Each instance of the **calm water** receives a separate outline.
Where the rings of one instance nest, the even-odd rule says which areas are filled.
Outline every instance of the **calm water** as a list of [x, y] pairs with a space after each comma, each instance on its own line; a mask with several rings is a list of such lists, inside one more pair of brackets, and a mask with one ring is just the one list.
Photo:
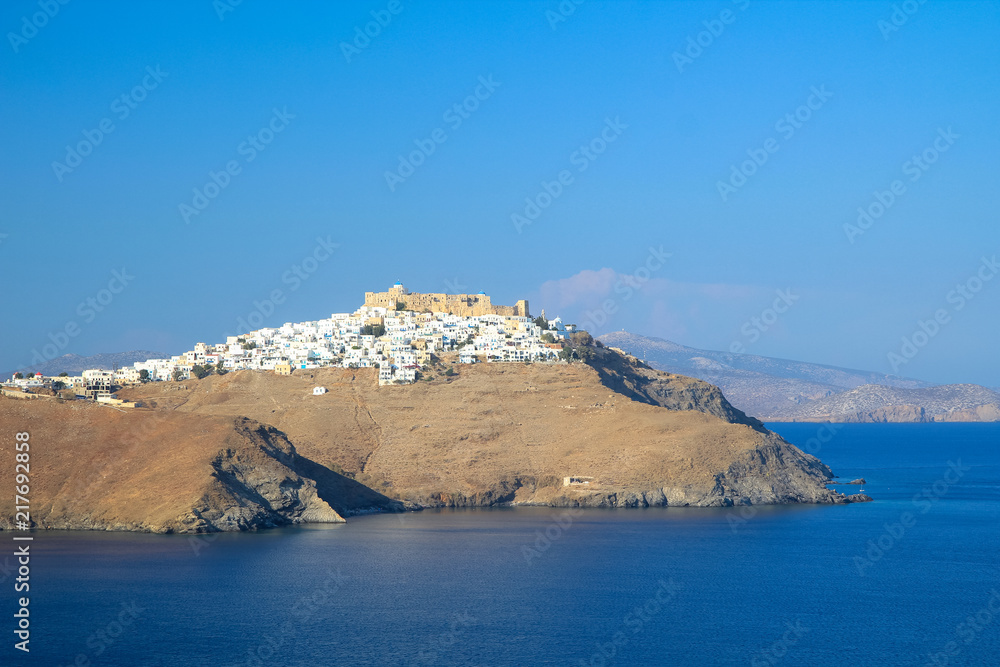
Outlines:
[[[28, 661], [11, 648], [12, 578], [2, 572], [8, 643], [0, 651], [0, 664], [61, 665], [399, 665], [604, 665], [914, 665], [935, 664], [1000, 665], [1000, 424], [930, 425], [846, 425], [816, 452], [844, 478], [865, 477], [873, 503], [847, 506], [761, 508], [754, 512], [720, 509], [591, 510], [566, 517], [563, 510], [533, 509], [425, 512], [411, 515], [355, 517], [346, 525], [288, 529], [206, 538], [93, 533], [36, 533], [31, 579], [32, 652]], [[817, 435], [818, 425], [775, 424], [771, 427], [801, 446]]]

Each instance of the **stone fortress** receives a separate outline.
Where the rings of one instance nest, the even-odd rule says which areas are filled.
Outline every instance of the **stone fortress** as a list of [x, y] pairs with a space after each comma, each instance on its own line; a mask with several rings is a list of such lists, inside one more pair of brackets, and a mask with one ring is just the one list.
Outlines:
[[491, 315], [529, 317], [528, 300], [518, 300], [514, 306], [495, 305], [491, 303], [491, 298], [483, 292], [476, 294], [412, 293], [405, 289], [401, 282], [397, 282], [387, 292], [366, 292], [364, 305], [394, 310], [399, 302], [405, 303], [405, 310], [420, 312], [424, 311], [449, 313], [460, 316], [472, 316]]

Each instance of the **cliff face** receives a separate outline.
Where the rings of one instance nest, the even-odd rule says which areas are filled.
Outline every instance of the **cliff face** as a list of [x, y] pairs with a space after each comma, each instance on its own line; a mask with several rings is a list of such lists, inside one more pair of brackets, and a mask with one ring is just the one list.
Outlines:
[[335, 523], [345, 521], [318, 493], [316, 481], [300, 476], [296, 471], [298, 457], [294, 448], [281, 433], [274, 429], [244, 418], [236, 418], [221, 450], [210, 460], [212, 480], [199, 501], [181, 521], [185, 530], [198, 532], [216, 530], [241, 530], [299, 523]]
[[616, 349], [596, 348], [589, 364], [597, 371], [602, 383], [613, 390], [634, 400], [674, 410], [693, 410], [713, 415], [731, 423], [744, 424], [762, 432], [767, 431], [761, 422], [733, 406], [718, 387], [707, 382], [667, 372], [656, 371], [626, 352]]

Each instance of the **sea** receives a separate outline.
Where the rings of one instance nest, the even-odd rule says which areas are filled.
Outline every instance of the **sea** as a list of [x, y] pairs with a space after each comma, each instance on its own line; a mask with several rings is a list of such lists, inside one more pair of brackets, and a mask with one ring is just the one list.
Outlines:
[[0, 664], [44, 666], [321, 665], [748, 665], [755, 667], [777, 665], [1000, 665], [1000, 424], [875, 424], [835, 425], [774, 423], [767, 426], [829, 464], [842, 481], [865, 478], [864, 491], [874, 502], [848, 505], [594, 510], [538, 508], [455, 510], [350, 517], [347, 523], [204, 536], [37, 531], [31, 546], [29, 653], [15, 649], [16, 570], [10, 533], [1, 533], [0, 600], [5, 606]]

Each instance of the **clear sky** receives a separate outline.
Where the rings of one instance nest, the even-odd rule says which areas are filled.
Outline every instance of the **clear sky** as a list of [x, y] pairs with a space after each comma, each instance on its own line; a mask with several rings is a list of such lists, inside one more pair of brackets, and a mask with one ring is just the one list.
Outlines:
[[0, 369], [21, 367], [39, 355], [151, 349], [175, 354], [236, 332], [242, 321], [278, 325], [356, 309], [366, 290], [385, 290], [397, 279], [416, 292], [488, 292], [498, 304], [528, 297], [533, 311], [588, 325], [594, 334], [623, 329], [702, 348], [725, 349], [887, 372], [939, 382], [972, 382], [1000, 387], [1000, 285], [997, 176], [1000, 165], [1000, 5], [996, 2], [580, 2], [214, 2], [12, 2], [0, 5], [0, 184], [0, 259], [4, 268]]

